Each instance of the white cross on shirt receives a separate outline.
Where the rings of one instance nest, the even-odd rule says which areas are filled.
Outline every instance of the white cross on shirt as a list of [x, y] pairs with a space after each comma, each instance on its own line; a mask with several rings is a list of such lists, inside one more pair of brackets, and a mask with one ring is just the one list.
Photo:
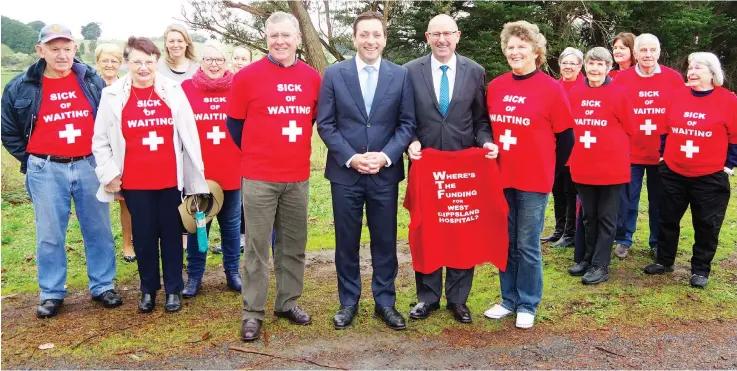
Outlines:
[[297, 125], [296, 120], [290, 120], [289, 122], [289, 126], [287, 127], [283, 127], [282, 130], [282, 135], [286, 135], [289, 136], [289, 142], [296, 142], [297, 138], [298, 135], [302, 135], [302, 129], [303, 128], [295, 126]]
[[591, 148], [591, 144], [593, 143], [597, 143], [597, 138], [590, 135], [590, 131], [585, 131], [584, 136], [579, 137], [579, 141], [584, 144], [584, 148]]
[[67, 142], [67, 144], [72, 144], [76, 142], [76, 137], [78, 137], [82, 135], [81, 133], [81, 129], [74, 129], [74, 125], [72, 124], [66, 124], [65, 127], [66, 129], [62, 131], [59, 131], [59, 137], [63, 139], [66, 138]]
[[693, 146], [694, 142], [691, 140], [687, 140], [686, 145], [682, 145], [681, 144], [680, 149], [683, 153], [684, 151], [687, 158], [693, 158], [693, 154], [695, 153], [699, 153], [699, 146]]
[[207, 139], [211, 139], [212, 140], [214, 145], [219, 145], [221, 140], [222, 139], [226, 138], [226, 134], [224, 132], [220, 132], [219, 127], [220, 126], [214, 126], [212, 132], [208, 132], [206, 135]]
[[148, 145], [151, 152], [152, 151], [157, 151], [158, 149], [158, 145], [164, 143], [164, 138], [162, 137], [158, 137], [155, 131], [150, 131], [148, 137], [144, 138], [143, 139], [143, 145]]
[[647, 119], [646, 118], [645, 123], [646, 124], [640, 125], [640, 130], [645, 131], [647, 135], [651, 135], [653, 130], [654, 132], [657, 128], [657, 126], [653, 124], [652, 123], [651, 119]]
[[499, 141], [499, 142], [503, 143], [503, 150], [507, 150], [506, 151], [510, 150], [512, 144], [516, 145], [517, 143], [517, 137], [515, 137], [511, 136], [511, 131], [510, 129], [506, 129], [504, 134], [500, 136]]

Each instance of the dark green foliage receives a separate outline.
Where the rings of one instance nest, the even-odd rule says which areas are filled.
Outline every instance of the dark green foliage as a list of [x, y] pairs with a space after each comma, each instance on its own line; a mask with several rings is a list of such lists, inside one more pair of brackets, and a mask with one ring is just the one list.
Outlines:
[[16, 52], [30, 54], [35, 52], [35, 45], [38, 40], [38, 32], [36, 31], [28, 25], [13, 19], [3, 16], [2, 16], [0, 21], [1, 27], [0, 31], [2, 43], [8, 46]]

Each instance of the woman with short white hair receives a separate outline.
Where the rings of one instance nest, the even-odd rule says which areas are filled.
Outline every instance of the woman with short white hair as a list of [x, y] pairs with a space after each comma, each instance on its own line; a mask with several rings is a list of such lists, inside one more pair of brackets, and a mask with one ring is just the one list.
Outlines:
[[569, 163], [572, 178], [576, 185], [581, 201], [584, 230], [577, 231], [584, 234], [584, 246], [575, 246], [574, 259], [577, 264], [569, 269], [569, 273], [574, 276], [582, 276], [582, 284], [598, 284], [608, 281], [612, 247], [617, 227], [617, 215], [622, 187], [630, 181], [629, 139], [633, 130], [633, 110], [623, 87], [610, 84], [612, 80], [608, 75], [613, 63], [612, 56], [608, 50], [602, 47], [596, 47], [587, 52], [584, 62], [587, 77], [584, 85], [573, 88], [570, 94], [572, 113], [576, 124], [574, 130], [575, 142]]
[[[208, 40], [202, 48], [199, 68], [192, 78], [184, 81], [181, 86], [189, 101], [194, 113], [205, 169], [205, 177], [219, 184], [223, 190], [224, 198], [217, 218], [220, 229], [223, 263], [227, 287], [240, 293], [242, 286], [242, 280], [239, 272], [241, 208], [240, 187], [240, 173], [234, 170], [239, 168], [241, 153], [229, 133], [225, 124], [227, 101], [227, 97], [231, 88], [234, 74], [227, 67], [227, 52], [222, 44], [214, 40]], [[182, 294], [184, 298], [194, 297], [200, 289], [205, 268], [207, 249], [200, 250], [196, 233], [189, 233], [187, 245], [187, 269], [188, 279]], [[209, 236], [211, 223], [207, 223], [206, 229]]]
[[697, 52], [689, 55], [686, 86], [691, 89], [682, 89], [673, 98], [664, 130], [661, 134], [666, 134], [659, 171], [664, 189], [664, 197], [659, 225], [660, 231], [655, 262], [645, 268], [646, 274], [662, 274], [673, 271], [680, 235], [680, 221], [690, 205], [695, 239], [692, 252], [690, 285], [701, 289], [707, 285], [712, 261], [718, 246], [718, 239], [730, 196], [730, 184], [728, 179], [737, 163], [737, 98], [734, 93], [722, 87], [725, 78], [719, 60], [713, 53]]
[[559, 57], [560, 77], [560, 83], [568, 93], [573, 87], [584, 83], [583, 80], [584, 76], [581, 72], [584, 56], [581, 51], [573, 47], [568, 47], [563, 50]]

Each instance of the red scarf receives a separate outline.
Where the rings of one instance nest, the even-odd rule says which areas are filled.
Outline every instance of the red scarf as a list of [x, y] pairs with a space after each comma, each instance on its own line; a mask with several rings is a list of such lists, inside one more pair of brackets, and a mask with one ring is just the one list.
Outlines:
[[229, 90], [231, 86], [234, 75], [230, 70], [226, 70], [224, 75], [220, 78], [216, 79], [213, 79], [209, 77], [199, 68], [192, 78], [192, 81], [195, 87], [195, 88], [208, 92], [213, 92]]

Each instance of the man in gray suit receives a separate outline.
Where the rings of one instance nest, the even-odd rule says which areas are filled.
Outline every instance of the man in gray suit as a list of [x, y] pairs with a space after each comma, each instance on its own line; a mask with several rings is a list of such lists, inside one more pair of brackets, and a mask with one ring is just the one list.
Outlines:
[[[454, 19], [444, 13], [434, 17], [429, 23], [425, 36], [432, 51], [430, 55], [419, 58], [406, 64], [414, 91], [417, 135], [408, 147], [409, 160], [420, 160], [422, 147], [446, 151], [455, 151], [477, 146], [488, 149], [487, 159], [497, 158], [498, 148], [492, 141], [485, 92], [485, 69], [475, 62], [454, 52], [461, 35]], [[472, 320], [470, 310], [465, 304], [471, 289], [474, 269], [455, 269], [447, 266], [445, 284], [447, 307], [458, 322], [469, 324]], [[411, 319], [424, 319], [440, 307], [439, 301], [442, 294], [442, 268], [430, 274], [415, 272], [418, 302], [409, 314]]]

